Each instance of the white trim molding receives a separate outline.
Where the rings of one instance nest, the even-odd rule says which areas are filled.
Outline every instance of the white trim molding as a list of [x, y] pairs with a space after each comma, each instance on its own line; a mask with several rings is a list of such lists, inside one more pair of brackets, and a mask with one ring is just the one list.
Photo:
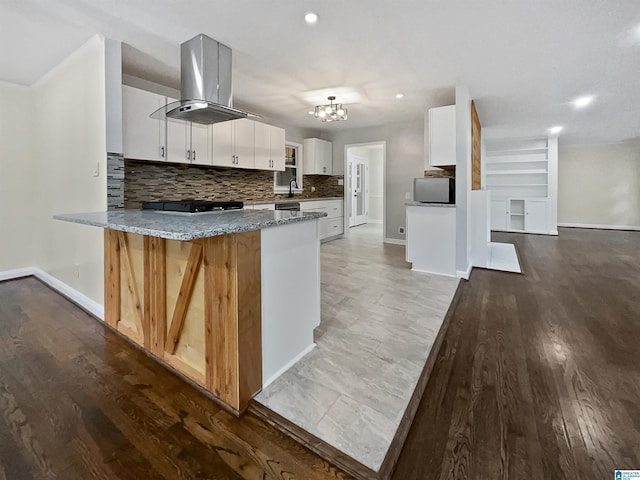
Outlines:
[[593, 229], [615, 230], [636, 231], [640, 231], [640, 226], [611, 225], [595, 224], [568, 223], [567, 223], [558, 223], [558, 227], [580, 228]]
[[29, 276], [34, 276], [71, 301], [101, 320], [104, 320], [104, 306], [93, 300], [46, 272], [36, 267], [28, 267], [17, 269], [0, 272], [0, 281], [22, 278]]
[[470, 274], [472, 270], [473, 266], [471, 263], [469, 263], [466, 271], [456, 270], [456, 277], [461, 278], [467, 280], [469, 280]]
[[397, 245], [406, 245], [406, 240], [402, 239], [396, 239], [385, 237], [383, 241], [383, 243]]
[[314, 349], [317, 344], [313, 343], [310, 345], [293, 358], [286, 364], [270, 377], [263, 381], [262, 389], [264, 389], [283, 374], [303, 357]]

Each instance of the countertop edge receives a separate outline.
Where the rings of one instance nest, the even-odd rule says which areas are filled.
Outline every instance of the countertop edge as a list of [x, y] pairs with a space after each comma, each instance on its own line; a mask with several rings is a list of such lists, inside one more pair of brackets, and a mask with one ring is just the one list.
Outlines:
[[142, 226], [128, 225], [116, 222], [93, 220], [89, 218], [82, 218], [81, 215], [89, 215], [106, 214], [110, 212], [93, 212], [91, 213], [69, 214], [59, 214], [53, 215], [53, 219], [67, 222], [132, 233], [174, 240], [194, 240], [228, 234], [240, 233], [294, 223], [317, 220], [328, 215], [323, 212], [307, 212], [303, 215], [254, 221], [249, 221], [235, 225], [225, 224], [217, 227], [197, 229], [191, 232], [170, 231]]
[[406, 202], [404, 206], [428, 207], [445, 208], [455, 208], [456, 204], [439, 203], [435, 203], [421, 202], [414, 201], [412, 202]]

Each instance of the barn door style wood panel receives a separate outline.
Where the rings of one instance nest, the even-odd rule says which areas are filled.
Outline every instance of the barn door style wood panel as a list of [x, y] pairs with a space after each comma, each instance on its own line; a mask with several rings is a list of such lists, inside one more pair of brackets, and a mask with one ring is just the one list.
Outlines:
[[107, 323], [140, 345], [144, 345], [144, 341], [145, 323], [147, 319], [144, 314], [143, 295], [144, 289], [144, 241], [142, 235], [130, 234], [106, 230], [105, 235], [105, 273], [106, 279], [105, 306], [110, 305], [105, 316]]
[[163, 354], [165, 361], [201, 385], [205, 387], [205, 351], [204, 318], [204, 306], [206, 299], [204, 284], [204, 272], [201, 267], [202, 259], [202, 241], [176, 241], [168, 240], [166, 246], [166, 296], [167, 306], [165, 322], [167, 331]]
[[472, 190], [481, 190], [481, 125], [474, 101], [472, 101], [471, 106], [472, 110], [471, 114], [472, 132]]
[[261, 308], [261, 259], [259, 230], [190, 241], [174, 241], [105, 229], [105, 319], [108, 324], [143, 347], [157, 358], [174, 368], [209, 391], [236, 413], [244, 411], [252, 397], [262, 388]]
[[205, 304], [205, 316], [207, 345], [206, 358], [206, 378], [207, 388], [238, 411], [243, 411], [248, 405], [249, 400], [261, 389], [262, 380], [261, 307], [261, 282], [260, 230], [238, 234], [218, 236], [204, 239], [205, 290], [213, 293]]

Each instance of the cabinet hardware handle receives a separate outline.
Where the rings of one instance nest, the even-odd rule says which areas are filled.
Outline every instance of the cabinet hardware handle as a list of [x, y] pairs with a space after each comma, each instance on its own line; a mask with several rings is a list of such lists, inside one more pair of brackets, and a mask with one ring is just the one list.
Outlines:
[[192, 152], [192, 160], [195, 161], [196, 159], [196, 152], [194, 149]]
[[190, 150], [186, 150], [186, 157], [189, 161], [191, 158], [191, 152]]
[[166, 147], [162, 146], [160, 148], [160, 154], [161, 158], [164, 158], [165, 156], [165, 148]]

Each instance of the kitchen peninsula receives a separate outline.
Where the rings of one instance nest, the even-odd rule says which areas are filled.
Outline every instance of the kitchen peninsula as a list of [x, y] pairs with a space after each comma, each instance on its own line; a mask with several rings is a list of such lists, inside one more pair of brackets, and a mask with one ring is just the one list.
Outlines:
[[212, 394], [237, 415], [244, 411], [253, 396], [313, 348], [313, 329], [320, 323], [320, 260], [318, 220], [327, 213], [259, 210], [236, 210], [190, 214], [133, 210], [57, 215], [56, 219], [104, 228], [105, 296], [105, 322], [138, 345]]

